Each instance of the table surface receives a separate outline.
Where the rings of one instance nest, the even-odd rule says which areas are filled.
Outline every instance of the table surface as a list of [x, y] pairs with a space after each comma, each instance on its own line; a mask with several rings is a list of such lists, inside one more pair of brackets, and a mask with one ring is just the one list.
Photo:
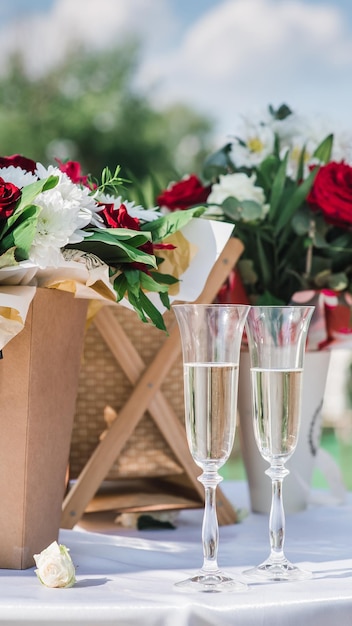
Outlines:
[[[13, 626], [24, 624], [74, 625], [78, 624], [101, 626], [105, 624], [142, 626], [295, 626], [299, 624], [352, 626], [352, 494], [343, 505], [310, 506], [306, 511], [286, 516], [286, 536], [285, 551], [288, 558], [312, 571], [313, 579], [302, 582], [260, 583], [249, 581], [249, 588], [246, 592], [223, 593], [189, 593], [175, 588], [174, 583], [197, 571], [202, 562], [201, 532], [202, 510], [182, 511], [177, 520], [175, 530], [141, 531], [95, 525], [99, 532], [91, 532], [81, 525], [72, 530], [61, 530], [59, 541], [69, 547], [77, 570], [77, 584], [71, 589], [48, 589], [40, 584], [32, 569], [23, 571], [1, 570], [0, 623]], [[250, 514], [239, 524], [220, 527], [219, 566], [235, 578], [244, 581], [243, 570], [264, 560], [269, 553], [268, 520], [267, 515]], [[248, 508], [247, 486], [243, 483], [223, 482], [223, 489], [235, 507]]]

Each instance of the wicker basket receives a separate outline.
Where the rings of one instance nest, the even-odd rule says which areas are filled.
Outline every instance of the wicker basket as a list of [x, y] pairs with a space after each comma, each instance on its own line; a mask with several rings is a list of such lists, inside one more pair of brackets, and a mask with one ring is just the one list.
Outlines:
[[[133, 388], [126, 376], [93, 323], [88, 330], [86, 335], [83, 361], [81, 369], [70, 455], [70, 478], [77, 478], [99, 442], [101, 436], [108, 427], [107, 421], [111, 413], [109, 407], [118, 413], [120, 408], [125, 404]], [[107, 477], [108, 480], [139, 477], [157, 477], [180, 474], [184, 471], [147, 411], [146, 412], [116, 460]], [[162, 331], [140, 322], [134, 311], [121, 306], [110, 308], [146, 365], [150, 363], [158, 350], [167, 337]], [[182, 361], [181, 356], [171, 369], [162, 386], [161, 390], [182, 422], [184, 417]], [[165, 320], [168, 327], [175, 322], [172, 311], [166, 313]]]

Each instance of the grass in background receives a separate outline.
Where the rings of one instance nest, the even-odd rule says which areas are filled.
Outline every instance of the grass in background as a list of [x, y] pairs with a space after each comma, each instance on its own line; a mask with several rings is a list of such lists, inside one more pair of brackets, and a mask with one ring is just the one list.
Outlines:
[[[321, 445], [335, 460], [340, 467], [344, 483], [347, 489], [352, 491], [352, 441], [345, 442], [337, 438], [334, 428], [324, 428], [322, 435]], [[219, 472], [224, 479], [231, 480], [246, 480], [246, 475], [241, 455], [238, 436], [231, 456], [223, 468]], [[313, 474], [312, 485], [315, 488], [327, 488], [328, 486], [326, 479], [319, 470], [315, 470]]]

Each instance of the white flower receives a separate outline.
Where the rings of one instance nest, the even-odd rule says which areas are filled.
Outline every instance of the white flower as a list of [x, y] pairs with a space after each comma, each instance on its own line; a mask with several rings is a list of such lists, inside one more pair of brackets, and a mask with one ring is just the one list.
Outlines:
[[235, 140], [232, 145], [231, 156], [236, 167], [252, 167], [261, 163], [273, 150], [275, 137], [272, 128], [266, 124], [258, 123], [253, 123], [243, 117], [243, 129], [240, 134], [241, 141]]
[[[97, 224], [101, 221], [97, 214], [102, 209], [97, 204], [89, 188], [73, 183], [66, 173], [60, 171], [60, 169], [51, 165], [46, 169], [42, 164], [37, 163], [36, 173], [38, 174], [38, 179], [45, 179], [51, 176], [57, 176], [59, 179], [58, 183], [55, 189], [60, 191], [61, 194], [65, 203], [70, 203], [75, 210], [79, 212], [80, 219], [85, 226], [89, 224]], [[49, 193], [49, 190], [43, 193]]]
[[71, 587], [76, 583], [75, 569], [67, 547], [59, 544], [55, 541], [40, 553], [33, 557], [35, 561], [37, 568], [35, 572], [38, 578], [43, 585], [53, 588], [60, 588]]
[[116, 209], [118, 210], [122, 203], [126, 208], [127, 212], [131, 217], [136, 218], [142, 221], [146, 222], [153, 221], [157, 219], [163, 215], [157, 207], [150, 209], [146, 209], [140, 205], [136, 205], [134, 201], [129, 201], [124, 199], [120, 196], [116, 197], [110, 195], [98, 193], [94, 195], [95, 200], [103, 204], [113, 204]]
[[0, 177], [4, 180], [13, 184], [20, 189], [32, 183], [37, 181], [37, 177], [32, 172], [28, 172], [19, 167], [16, 167], [11, 165], [11, 166], [0, 168]]
[[[282, 120], [273, 120], [272, 127], [280, 142], [280, 155], [282, 158], [289, 149], [289, 155], [287, 173], [291, 178], [296, 178], [299, 161], [303, 147], [305, 151], [304, 162], [304, 178], [308, 175], [310, 165], [318, 163], [318, 160], [313, 156], [316, 149], [321, 143], [330, 133], [331, 124], [324, 118], [318, 115], [310, 118], [293, 113]], [[339, 161], [343, 160], [350, 164], [352, 160], [352, 138], [350, 134], [334, 133], [333, 149], [330, 161]]]
[[249, 176], [243, 173], [234, 173], [236, 174], [220, 175], [218, 183], [213, 184], [212, 189], [207, 201], [210, 206], [213, 203], [220, 205], [228, 198], [232, 197], [239, 201], [253, 201], [260, 207], [260, 219], [263, 219], [269, 210], [269, 205], [265, 203], [265, 197], [263, 189], [255, 185], [255, 174]]
[[[37, 170], [40, 179], [46, 178], [50, 175], [58, 176], [59, 180], [56, 186], [41, 193], [35, 198], [35, 204], [41, 208], [38, 218], [36, 231], [30, 251], [29, 258], [41, 268], [58, 266], [62, 260], [62, 255], [60, 249], [69, 243], [76, 243], [81, 241], [88, 235], [82, 229], [93, 222], [93, 218], [98, 210], [102, 210], [97, 205], [94, 199], [89, 194], [89, 190], [73, 183], [66, 174], [51, 166], [47, 170], [38, 163]], [[95, 221], [99, 221], [98, 215]]]

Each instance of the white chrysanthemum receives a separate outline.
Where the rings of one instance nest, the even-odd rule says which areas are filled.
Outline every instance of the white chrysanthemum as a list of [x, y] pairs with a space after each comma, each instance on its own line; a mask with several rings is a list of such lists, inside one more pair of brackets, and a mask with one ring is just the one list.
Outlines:
[[38, 219], [36, 232], [30, 252], [30, 260], [38, 264], [40, 268], [59, 265], [62, 260], [60, 249], [69, 243], [76, 243], [83, 240], [86, 234], [82, 229], [90, 223], [92, 214], [96, 206], [94, 200], [86, 194], [86, 190], [74, 185], [67, 176], [63, 174], [57, 186], [38, 195], [34, 203], [41, 209]]
[[[36, 173], [39, 179], [44, 179], [50, 176], [58, 176], [59, 180], [55, 190], [59, 191], [66, 204], [71, 204], [74, 211], [78, 211], [81, 224], [80, 229], [89, 224], [100, 226], [101, 220], [98, 214], [101, 209], [96, 203], [88, 187], [83, 187], [77, 184], [73, 183], [66, 173], [60, 171], [60, 169], [51, 165], [46, 169], [42, 164], [37, 163]], [[49, 190], [43, 194], [51, 193]], [[83, 237], [84, 233], [79, 234]], [[80, 241], [81, 239], [75, 240]]]
[[268, 155], [272, 153], [274, 145], [274, 134], [272, 129], [268, 125], [252, 123], [244, 117], [243, 121], [244, 125], [242, 131], [239, 135], [241, 142], [235, 140], [232, 145], [231, 156], [236, 167], [252, 167], [257, 165], [263, 161]]
[[97, 202], [109, 204], [114, 204], [115, 208], [118, 209], [122, 203], [126, 208], [127, 212], [131, 217], [136, 218], [142, 221], [147, 222], [155, 220], [162, 216], [162, 214], [157, 206], [151, 209], [146, 209], [140, 205], [136, 205], [134, 201], [129, 201], [124, 199], [120, 196], [116, 197], [106, 194], [99, 193], [94, 195]]
[[11, 166], [0, 168], [0, 177], [5, 181], [13, 184], [20, 189], [32, 183], [37, 181], [37, 176], [31, 172], [26, 171], [19, 167], [16, 167], [11, 165]]

